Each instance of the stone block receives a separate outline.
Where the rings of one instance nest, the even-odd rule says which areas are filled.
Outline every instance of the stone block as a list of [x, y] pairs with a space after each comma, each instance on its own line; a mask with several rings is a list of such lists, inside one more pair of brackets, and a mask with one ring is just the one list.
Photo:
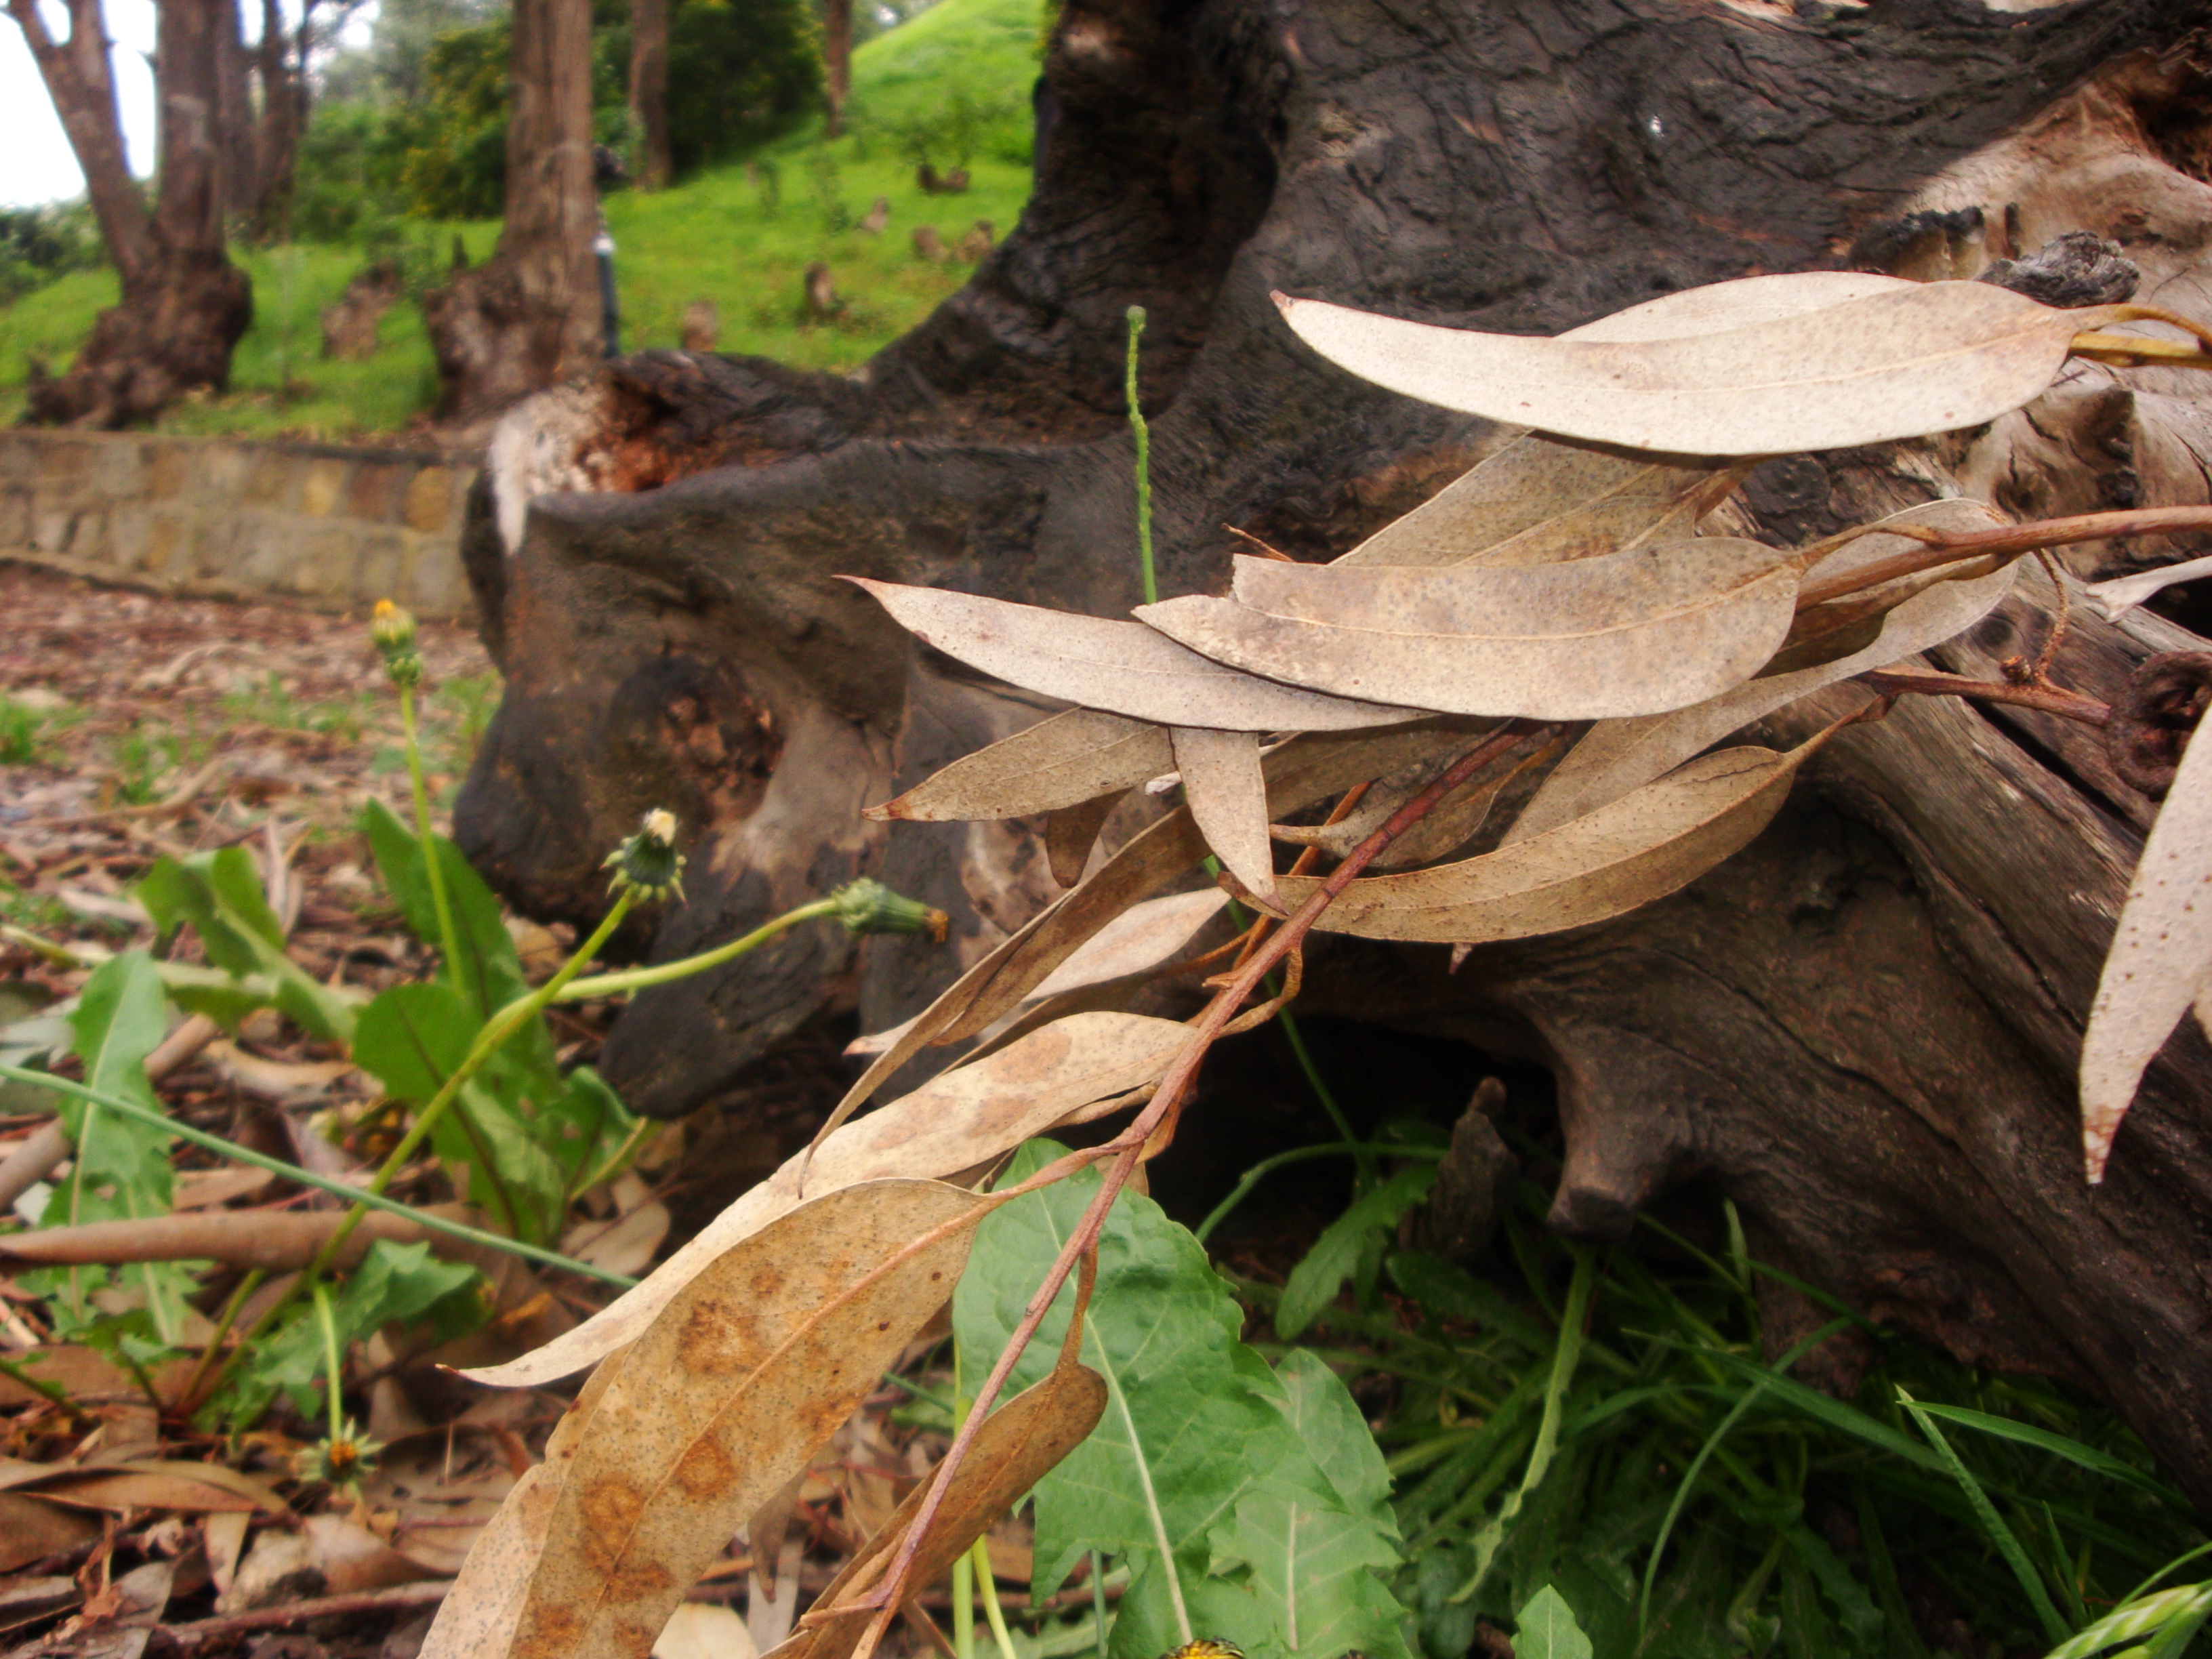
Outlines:
[[186, 468], [185, 487], [185, 492], [228, 501], [241, 501], [246, 497], [253, 470], [254, 453], [243, 444], [220, 442], [192, 446], [189, 451], [180, 443], [174, 451], [184, 461]]
[[137, 574], [146, 570], [152, 535], [153, 509], [143, 499], [118, 501], [109, 510], [107, 527], [107, 549], [104, 562], [119, 574]]
[[177, 441], [157, 441], [149, 445], [149, 451], [143, 484], [148, 497], [166, 500], [180, 495], [204, 483], [206, 471], [202, 464], [210, 458], [213, 447], [195, 446], [189, 447]]
[[44, 453], [43, 434], [17, 430], [0, 430], [0, 487], [11, 489], [32, 487], [39, 476]]
[[114, 435], [97, 442], [88, 486], [104, 504], [137, 499], [145, 493], [144, 450], [149, 447], [141, 440]]
[[149, 508], [143, 569], [148, 575], [166, 580], [174, 578], [181, 551], [186, 544], [192, 516], [190, 509], [181, 504], [157, 504]]
[[445, 619], [463, 618], [470, 613], [471, 596], [456, 545], [447, 538], [417, 537], [411, 539], [403, 602], [419, 616]]
[[32, 544], [34, 497], [29, 489], [19, 486], [0, 487], [0, 549], [27, 549]]
[[408, 478], [404, 464], [377, 461], [360, 461], [354, 465], [344, 509], [349, 518], [374, 524], [392, 524], [400, 519]]
[[40, 500], [34, 512], [31, 547], [35, 551], [55, 556], [70, 555], [77, 514], [65, 507], [56, 507], [47, 501]]
[[295, 510], [298, 467], [295, 458], [275, 449], [263, 448], [252, 452], [242, 495], [244, 501], [251, 506], [280, 511]]
[[317, 517], [326, 517], [337, 511], [346, 499], [351, 464], [333, 458], [319, 457], [308, 459], [302, 467], [299, 494], [299, 511]]
[[447, 531], [457, 494], [453, 470], [441, 465], [423, 466], [407, 484], [404, 506], [404, 520], [408, 528], [427, 534]]

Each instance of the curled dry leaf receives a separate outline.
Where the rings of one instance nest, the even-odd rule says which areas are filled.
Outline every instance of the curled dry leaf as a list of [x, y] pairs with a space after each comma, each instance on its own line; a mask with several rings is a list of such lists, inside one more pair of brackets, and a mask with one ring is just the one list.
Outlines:
[[[1018, 1006], [1029, 1007], [1054, 998], [1139, 975], [1178, 955], [1204, 925], [1228, 903], [1228, 896], [1216, 886], [1171, 895], [1133, 904], [1101, 929], [1023, 997]], [[878, 1054], [892, 1047], [915, 1024], [909, 1022], [856, 1040], [844, 1050], [848, 1054]]]
[[1875, 291], [1810, 310], [1770, 312], [1741, 325], [1718, 295], [1703, 316], [1677, 301], [1669, 333], [1656, 335], [1650, 322], [1625, 338], [1603, 338], [1603, 329], [1557, 339], [1478, 333], [1394, 319], [1317, 301], [1277, 298], [1290, 326], [1322, 356], [1370, 381], [1430, 403], [1572, 437], [1671, 453], [1753, 455], [1850, 447], [1978, 425], [2042, 393], [2065, 361], [2075, 334], [2106, 320], [2110, 308], [2062, 312], [1988, 283], [1945, 282]]
[[1170, 732], [1175, 756], [1189, 812], [1208, 848], [1245, 889], [1272, 903], [1274, 886], [1265, 784], [1258, 733], [1179, 726]]
[[726, 1252], [682, 1288], [633, 1346], [603, 1396], [553, 1504], [506, 1654], [513, 1659], [646, 1659], [668, 1616], [748, 1516], [809, 1461], [950, 1294], [967, 1256], [975, 1222], [1000, 1201], [940, 1182], [891, 1179], [840, 1189], [805, 1204]]
[[[1994, 608], [2011, 588], [2015, 568], [2009, 567], [1973, 580], [1940, 582], [1913, 593], [1887, 616], [1876, 641], [1856, 653], [1807, 669], [1753, 679], [1707, 701], [1674, 712], [1599, 724], [1585, 735], [1545, 781], [1504, 839], [1507, 846], [1528, 839], [1605, 805], [1667, 772], [1726, 736], [1825, 686], [1888, 665], [1957, 635]], [[1947, 501], [1916, 507], [1882, 522], [1904, 520], [1957, 533], [1981, 529], [2002, 520], [1978, 501]], [[1907, 538], [1875, 534], [1849, 544], [1815, 568], [1822, 573], [1868, 562], [1913, 545]]]
[[1186, 649], [1139, 623], [1067, 613], [981, 597], [848, 577], [866, 590], [918, 639], [975, 668], [1030, 690], [1141, 720], [1256, 732], [1286, 730], [1338, 731], [1395, 724], [1417, 719], [1419, 710], [1346, 701], [1245, 674]]
[[[866, 1117], [838, 1129], [821, 1143], [806, 1170], [806, 1191], [817, 1196], [896, 1176], [947, 1176], [987, 1162], [1088, 1105], [1157, 1079], [1188, 1042], [1188, 1029], [1175, 1022], [1129, 1014], [1100, 1012], [1079, 1015], [1038, 1030], [982, 1060], [944, 1074]], [[508, 1364], [464, 1373], [477, 1382], [501, 1387], [533, 1387], [573, 1373], [638, 1338], [690, 1282], [732, 1249], [798, 1209], [802, 1157], [795, 1157], [741, 1196], [646, 1279], [584, 1323]]]
[[[1798, 768], [1836, 728], [1832, 726], [1787, 753], [1751, 747], [1732, 749], [1700, 758], [1590, 814], [1550, 832], [1476, 858], [1407, 874], [1354, 880], [1316, 924], [1328, 931], [1382, 939], [1476, 944], [1547, 933], [1608, 919], [1676, 890], [1747, 844], [1780, 809]], [[1301, 904], [1321, 884], [1315, 878], [1284, 878], [1279, 883], [1286, 905]]]
[[1190, 596], [1139, 608], [1139, 619], [1207, 656], [1298, 683], [1467, 714], [1552, 719], [1605, 718], [1674, 708], [1707, 698], [1752, 676], [1784, 640], [1793, 617], [1798, 572], [1784, 553], [1753, 541], [1710, 538], [1544, 567], [1430, 571], [1305, 566], [1237, 557], [1232, 600]]
[[1099, 833], [1122, 797], [1121, 793], [1109, 793], [1070, 806], [1058, 809], [1048, 813], [1043, 837], [1048, 868], [1056, 884], [1070, 889], [1079, 884]]
[[2081, 1066], [2082, 1130], [2087, 1176], [2092, 1185], [2101, 1182], [2114, 1138], [2148, 1067], [2190, 1006], [2206, 995], [2212, 962], [2212, 744], [2190, 742], [2137, 863], [2103, 969], [2083, 1040]]
[[[1103, 1414], [1109, 1392], [1099, 1374], [1064, 1354], [1054, 1371], [996, 1411], [985, 1421], [934, 1517], [908, 1581], [915, 1591], [942, 1579], [957, 1559], [1091, 1433]], [[928, 1489], [926, 1484], [909, 1494], [888, 1522], [861, 1547], [817, 1600], [806, 1626], [773, 1652], [774, 1659], [847, 1659], [873, 1614], [845, 1606], [873, 1589], [904, 1539]]]
[[1070, 807], [1127, 789], [1173, 765], [1167, 731], [1158, 726], [1084, 707], [1063, 712], [953, 762], [903, 794], [864, 813], [872, 819], [927, 821], [992, 819], [1024, 816]]
[[2106, 620], [2117, 622], [2122, 616], [2168, 586], [2212, 577], [2212, 556], [2191, 560], [2089, 585], [2085, 591], [2088, 603]]

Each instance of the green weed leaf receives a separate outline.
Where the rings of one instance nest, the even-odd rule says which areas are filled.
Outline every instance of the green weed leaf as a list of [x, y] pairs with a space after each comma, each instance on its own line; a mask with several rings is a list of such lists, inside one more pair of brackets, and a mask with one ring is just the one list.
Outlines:
[[[378, 1239], [331, 1304], [339, 1343], [348, 1345], [389, 1322], [427, 1322], [441, 1339], [459, 1334], [482, 1321], [481, 1298], [471, 1290], [478, 1277], [475, 1268], [433, 1257], [428, 1243], [401, 1244]], [[229, 1389], [224, 1414], [235, 1428], [258, 1419], [281, 1389], [303, 1415], [314, 1415], [319, 1405], [316, 1387], [324, 1372], [322, 1332], [312, 1308], [302, 1307], [271, 1339], [258, 1346], [241, 1364]]]
[[1370, 1238], [1395, 1228], [1401, 1218], [1425, 1195], [1435, 1178], [1435, 1166], [1425, 1164], [1405, 1168], [1358, 1199], [1320, 1235], [1304, 1258], [1291, 1271], [1274, 1316], [1275, 1328], [1285, 1340], [1295, 1338], [1335, 1296], [1357, 1268]]
[[[1146, 1199], [1125, 1193], [1107, 1219], [1081, 1358], [1107, 1379], [1110, 1400], [1101, 1425], [1036, 1487], [1036, 1594], [1048, 1594], [1090, 1549], [1126, 1558], [1133, 1571], [1111, 1639], [1114, 1659], [1148, 1659], [1196, 1633], [1306, 1659], [1332, 1659], [1355, 1645], [1376, 1656], [1404, 1655], [1399, 1611], [1372, 1575], [1395, 1563], [1395, 1531], [1376, 1496], [1388, 1480], [1357, 1411], [1334, 1380], [1294, 1370], [1296, 1391], [1237, 1339], [1243, 1314], [1194, 1239]], [[983, 1223], [953, 1303], [960, 1350], [979, 1370], [1000, 1350], [1037, 1282], [1100, 1185], [1097, 1172], [1085, 1171], [1008, 1206]], [[1073, 1301], [1072, 1285], [1045, 1322], [1008, 1386], [1024, 1388], [1048, 1371]], [[1018, 1153], [1006, 1181], [1031, 1173], [1063, 1149], [1033, 1140]], [[1288, 1614], [1301, 1607], [1296, 1644], [1288, 1642]], [[1289, 1517], [1295, 1510], [1301, 1534], [1293, 1560]]]
[[[481, 1022], [529, 989], [512, 939], [506, 929], [496, 897], [449, 839], [434, 836], [441, 875], [456, 928], [460, 960], [446, 965], [446, 972]], [[434, 948], [441, 945], [440, 931], [419, 839], [382, 800], [372, 799], [363, 811], [362, 827], [385, 882], [416, 937]], [[551, 1066], [550, 1041], [545, 1043], [544, 1064]], [[514, 1040], [520, 1044], [532, 1042], [526, 1032]]]
[[[275, 981], [275, 1005], [305, 1030], [323, 1040], [346, 1043], [352, 1037], [354, 1007], [295, 964], [285, 953], [283, 926], [269, 907], [252, 858], [240, 847], [229, 847], [180, 860], [166, 855], [157, 860], [136, 888], [136, 896], [165, 934], [184, 921], [193, 925], [210, 964], [236, 978], [264, 973]], [[256, 1001], [243, 993], [184, 995], [186, 1005], [201, 1007], [213, 1018], [235, 1019]]]
[[1514, 1642], [1515, 1659], [1593, 1659], [1593, 1644], [1577, 1620], [1571, 1608], [1554, 1588], [1547, 1584], [1538, 1590], [1519, 1613]]

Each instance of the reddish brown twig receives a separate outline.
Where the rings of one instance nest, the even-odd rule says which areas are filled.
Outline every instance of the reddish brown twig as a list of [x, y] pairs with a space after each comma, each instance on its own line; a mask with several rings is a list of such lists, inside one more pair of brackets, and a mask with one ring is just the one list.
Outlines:
[[2055, 685], [1981, 681], [1948, 673], [1875, 671], [1856, 676], [1858, 681], [1888, 696], [1902, 693], [1953, 696], [1971, 701], [2006, 703], [2033, 708], [2089, 725], [2103, 726], [2111, 720], [2110, 705]]
[[188, 1650], [253, 1632], [282, 1628], [320, 1618], [385, 1611], [398, 1612], [439, 1604], [451, 1588], [452, 1580], [441, 1580], [405, 1584], [370, 1591], [323, 1596], [164, 1627], [164, 1632]]
[[1984, 556], [2010, 557], [2044, 548], [2117, 537], [2212, 530], [2212, 507], [2175, 507], [2081, 514], [1958, 535], [1895, 522], [1861, 526], [1809, 545], [1798, 555], [1807, 568], [1830, 552], [1867, 534], [1894, 534], [1925, 544], [1920, 550], [1898, 554], [1802, 587], [1796, 602], [1800, 610], [1945, 565]]
[[1017, 1196], [1110, 1158], [1101, 1186], [1032, 1297], [975, 1398], [968, 1418], [930, 1479], [929, 1490], [877, 1587], [838, 1609], [845, 1613], [872, 1607], [876, 1611], [850, 1659], [870, 1659], [904, 1596], [915, 1559], [960, 1466], [1015, 1366], [1076, 1266], [1094, 1248], [1111, 1206], [1155, 1134], [1170, 1138], [1183, 1101], [1212, 1042], [1230, 1025], [1242, 1006], [1273, 969], [1297, 947], [1323, 912], [1375, 858], [1467, 778], [1546, 726], [1517, 720], [1491, 735], [1408, 801], [1346, 858], [1308, 900], [1261, 945], [1195, 1020], [1192, 1039], [1164, 1077], [1150, 1104], [1112, 1141], [1060, 1158], [1002, 1196]]

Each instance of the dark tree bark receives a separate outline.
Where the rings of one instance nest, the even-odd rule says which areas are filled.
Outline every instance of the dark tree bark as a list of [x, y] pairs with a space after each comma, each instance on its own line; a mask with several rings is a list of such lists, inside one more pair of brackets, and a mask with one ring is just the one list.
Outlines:
[[240, 0], [222, 0], [217, 39], [219, 101], [217, 111], [221, 171], [221, 210], [226, 221], [255, 212], [259, 198], [258, 132], [251, 90], [254, 58], [244, 40]]
[[[535, 914], [586, 919], [602, 907], [599, 860], [655, 804], [694, 824], [688, 901], [630, 941], [656, 958], [686, 953], [865, 870], [951, 911], [957, 949], [874, 940], [863, 957], [825, 927], [637, 1000], [613, 1030], [602, 1069], [635, 1106], [668, 1115], [713, 1100], [745, 1064], [824, 1008], [854, 1005], [869, 1030], [901, 1020], [1054, 892], [1030, 825], [868, 826], [855, 811], [1040, 712], [915, 646], [836, 574], [887, 576], [1110, 616], [1137, 598], [1120, 362], [1123, 307], [1142, 302], [1163, 592], [1218, 590], [1239, 525], [1302, 557], [1329, 557], [1421, 500], [1498, 441], [1495, 429], [1352, 380], [1280, 327], [1273, 289], [1460, 326], [1551, 333], [1668, 290], [1760, 272], [1861, 264], [1962, 276], [2079, 229], [2121, 240], [2150, 298], [2205, 314], [2208, 126], [2194, 3], [2113, 0], [1999, 13], [1960, 1], [1796, 7], [1756, 0], [1455, 0], [1435, 6], [1073, 0], [1047, 59], [1060, 122], [1023, 223], [960, 294], [854, 379], [809, 376], [753, 360], [645, 355], [515, 412], [502, 427], [466, 553], [507, 695], [462, 796], [457, 832], [476, 862]], [[2116, 776], [2091, 732], [2031, 711], [1918, 701], [1831, 745], [1768, 836], [1686, 891], [1609, 925], [1477, 952], [1455, 978], [1439, 947], [1316, 949], [1308, 1004], [1540, 1058], [1558, 1079], [1566, 1158], [1553, 1224], [1600, 1238], [1674, 1184], [1704, 1178], [1734, 1195], [1774, 1260], [1966, 1358], [2069, 1376], [2113, 1401], [2201, 1505], [2212, 1504], [2212, 1046], [2185, 1029], [2154, 1069], [2101, 1188], [2082, 1186], [2072, 1082], [2083, 1021], [2151, 804]], [[2200, 388], [2174, 372], [2083, 370], [2021, 415], [1945, 440], [1769, 463], [1725, 510], [1737, 527], [1795, 542], [1966, 483], [2007, 506], [2206, 500]], [[2158, 617], [2093, 625], [2077, 609], [2057, 678], [2105, 698], [2142, 656], [2193, 639]], [[1935, 658], [1983, 675], [2045, 638], [2055, 590], [2031, 574], [2003, 610]], [[2148, 545], [2087, 550], [2081, 568], [2198, 550]], [[1774, 723], [1788, 737], [1823, 712], [1799, 707]]]
[[261, 34], [254, 56], [261, 91], [259, 122], [255, 141], [253, 216], [260, 234], [279, 240], [288, 239], [299, 144], [306, 123], [307, 94], [305, 62], [314, 9], [313, 0], [306, 0], [296, 34], [287, 29], [278, 0], [262, 0]]
[[149, 417], [188, 389], [227, 386], [232, 350], [252, 319], [251, 284], [224, 252], [219, 111], [222, 104], [222, 33], [229, 9], [225, 0], [163, 0], [158, 12], [157, 85], [161, 172], [157, 207], [149, 216], [126, 167], [100, 0], [71, 0], [70, 39], [53, 42], [33, 0], [9, 0], [9, 11], [25, 33], [88, 182], [88, 191], [120, 280], [121, 303], [101, 313], [70, 370], [59, 380], [33, 378], [27, 418], [33, 422], [117, 428]]
[[600, 345], [600, 304], [592, 247], [597, 222], [592, 146], [590, 0], [517, 0], [513, 14], [512, 79], [514, 103], [507, 134], [505, 214], [501, 241], [492, 258], [424, 296], [423, 307], [443, 386], [440, 414], [449, 420], [471, 421], [495, 412], [597, 357]]
[[669, 0], [631, 0], [632, 44], [629, 101], [639, 145], [633, 183], [641, 190], [655, 191], [667, 187], [672, 173], [666, 106], [669, 45]]
[[850, 90], [850, 69], [852, 48], [852, 0], [823, 0], [823, 9], [826, 93], [828, 106], [827, 131], [833, 137], [842, 135], [845, 128], [845, 110]]

